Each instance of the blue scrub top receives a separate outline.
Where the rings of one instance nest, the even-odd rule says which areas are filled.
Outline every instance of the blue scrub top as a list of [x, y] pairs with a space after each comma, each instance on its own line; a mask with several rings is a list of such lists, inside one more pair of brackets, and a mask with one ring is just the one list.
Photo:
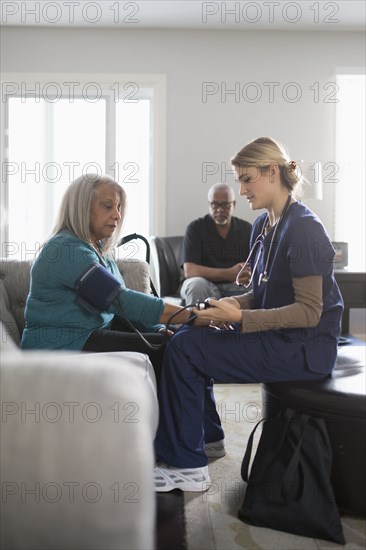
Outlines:
[[[295, 296], [291, 278], [321, 275], [323, 280], [323, 311], [318, 325], [313, 328], [286, 328], [275, 331], [276, 337], [286, 342], [298, 342], [303, 346], [309, 368], [316, 372], [330, 372], [329, 366], [335, 364], [337, 352], [337, 344], [341, 327], [341, 319], [344, 307], [342, 297], [334, 277], [333, 260], [335, 253], [330, 238], [318, 217], [302, 203], [297, 202], [290, 205], [274, 237], [267, 270], [268, 282], [259, 284], [260, 274], [264, 271], [267, 260], [274, 229], [264, 237], [261, 254], [253, 280], [254, 309], [278, 308], [295, 302]], [[267, 214], [263, 214], [254, 222], [251, 237], [251, 246], [260, 234]], [[252, 256], [251, 263], [252, 271], [260, 249]]]

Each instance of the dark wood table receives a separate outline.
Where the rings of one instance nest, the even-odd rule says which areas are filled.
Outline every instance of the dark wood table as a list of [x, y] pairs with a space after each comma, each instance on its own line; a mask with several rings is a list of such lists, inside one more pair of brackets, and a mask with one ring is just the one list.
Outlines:
[[350, 271], [346, 269], [335, 270], [335, 277], [341, 292], [344, 302], [344, 312], [342, 320], [342, 334], [349, 334], [349, 328], [350, 308], [366, 308], [366, 276], [365, 272], [360, 272]]

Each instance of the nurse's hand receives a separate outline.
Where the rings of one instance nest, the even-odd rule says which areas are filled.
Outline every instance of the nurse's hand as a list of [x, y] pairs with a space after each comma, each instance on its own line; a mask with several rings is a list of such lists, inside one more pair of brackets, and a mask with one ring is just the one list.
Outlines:
[[193, 311], [198, 316], [194, 323], [196, 326], [211, 325], [215, 326], [215, 325], [240, 322], [242, 317], [240, 309], [230, 301], [226, 300], [216, 300], [210, 298], [208, 301], [211, 307], [204, 310], [198, 310], [194, 307]]
[[235, 297], [229, 296], [231, 297], [226, 297], [220, 298], [220, 302], [228, 302], [228, 303], [233, 305], [236, 309], [241, 309], [241, 307], [239, 302]]

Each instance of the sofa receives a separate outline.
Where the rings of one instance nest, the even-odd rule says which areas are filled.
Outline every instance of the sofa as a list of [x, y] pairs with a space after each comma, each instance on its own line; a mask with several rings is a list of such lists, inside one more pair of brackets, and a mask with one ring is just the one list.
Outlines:
[[[26, 550], [149, 549], [155, 546], [155, 525], [156, 505], [152, 474], [154, 462], [153, 444], [158, 418], [155, 378], [151, 363], [146, 355], [132, 352], [86, 353], [43, 351], [21, 351], [18, 346], [24, 323], [24, 306], [29, 287], [30, 261], [2, 260], [0, 264], [0, 315], [2, 428], [1, 433], [1, 476], [2, 482], [1, 547], [10, 550]], [[143, 262], [119, 262], [119, 266], [127, 286], [145, 292], [150, 292], [148, 265]]]

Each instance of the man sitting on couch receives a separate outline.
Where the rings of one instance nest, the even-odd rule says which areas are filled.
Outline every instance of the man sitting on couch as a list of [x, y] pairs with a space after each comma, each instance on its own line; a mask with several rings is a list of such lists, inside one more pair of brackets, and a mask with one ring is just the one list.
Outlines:
[[[234, 191], [232, 187], [224, 183], [216, 183], [208, 191], [209, 214], [193, 221], [187, 227], [183, 243], [183, 264], [185, 280], [181, 289], [181, 296], [186, 304], [193, 304], [198, 300], [204, 300], [208, 297], [220, 298], [240, 293], [240, 288], [234, 283], [248, 255], [251, 224], [232, 215], [236, 204]], [[247, 283], [249, 279], [248, 271], [244, 271], [240, 279], [240, 283]]]

